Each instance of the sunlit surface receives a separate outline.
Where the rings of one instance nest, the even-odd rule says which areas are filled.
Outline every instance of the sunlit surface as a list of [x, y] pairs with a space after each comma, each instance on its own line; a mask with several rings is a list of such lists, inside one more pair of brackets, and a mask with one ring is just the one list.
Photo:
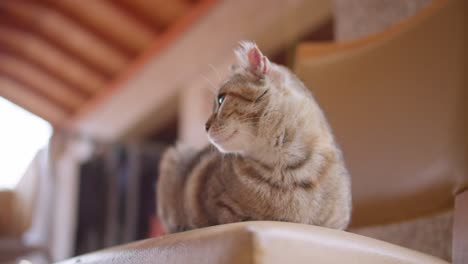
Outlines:
[[49, 123], [4, 99], [0, 97], [0, 189], [9, 188], [13, 188], [17, 184], [28, 165], [38, 150], [42, 147], [46, 145], [51, 134], [52, 129]]

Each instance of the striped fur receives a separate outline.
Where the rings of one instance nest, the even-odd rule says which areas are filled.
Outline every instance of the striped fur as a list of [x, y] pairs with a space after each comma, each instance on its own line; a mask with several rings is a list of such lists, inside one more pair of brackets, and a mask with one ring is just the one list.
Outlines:
[[220, 87], [215, 109], [207, 124], [207, 132], [212, 145], [199, 152], [180, 146], [170, 149], [163, 155], [158, 186], [158, 213], [168, 232], [176, 232], [213, 225], [250, 220], [276, 220], [310, 224], [345, 230], [349, 222], [351, 210], [350, 180], [341, 155], [324, 115], [308, 89], [287, 69], [268, 61], [253, 43], [244, 44], [236, 52], [240, 64]]

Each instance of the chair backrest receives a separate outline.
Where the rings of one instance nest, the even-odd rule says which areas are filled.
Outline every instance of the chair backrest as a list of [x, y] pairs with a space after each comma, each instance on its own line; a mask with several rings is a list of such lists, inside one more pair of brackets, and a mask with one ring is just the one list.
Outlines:
[[15, 195], [14, 191], [7, 189], [0, 189], [0, 206], [1, 210], [0, 217], [0, 237], [10, 237], [15, 235], [15, 230], [11, 228], [14, 224], [14, 195]]
[[296, 264], [317, 263], [331, 263], [365, 264], [374, 263], [397, 264], [448, 264], [446, 261], [415, 251], [370, 238], [332, 229], [309, 225], [280, 222], [254, 221], [220, 225], [183, 232], [153, 239], [148, 239], [102, 250], [79, 256], [61, 262], [58, 264], [89, 264], [94, 263], [111, 264], [141, 263], [139, 264], [160, 263], [170, 264], [179, 263], [230, 264], [265, 264], [292, 263]]
[[354, 204], [352, 226], [359, 226], [387, 223], [432, 213], [452, 207], [454, 194], [467, 187], [468, 179], [467, 160], [468, 66], [468, 0], [435, 0], [430, 6], [411, 18], [381, 33], [351, 43], [306, 43], [299, 45], [296, 55], [295, 71], [312, 91], [328, 117], [338, 142], [341, 146], [352, 177], [353, 199]]
[[15, 218], [14, 228], [16, 235], [23, 235], [31, 226], [34, 216], [37, 212], [37, 203], [40, 191], [40, 174], [42, 157], [44, 150], [40, 150], [35, 156], [29, 165], [15, 189], [15, 201], [14, 205], [15, 209]]

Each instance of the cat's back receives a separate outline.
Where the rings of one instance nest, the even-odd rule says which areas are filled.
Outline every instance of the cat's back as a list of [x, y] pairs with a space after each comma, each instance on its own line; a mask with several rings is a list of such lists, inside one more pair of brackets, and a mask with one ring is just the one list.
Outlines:
[[159, 175], [157, 185], [157, 208], [158, 214], [166, 229], [171, 233], [181, 231], [187, 229], [186, 216], [184, 212], [184, 188], [191, 173], [201, 160], [211, 151], [211, 147], [207, 147], [201, 150], [197, 150], [188, 146], [181, 144], [177, 144], [176, 146], [168, 148], [164, 153], [161, 159], [159, 169]]

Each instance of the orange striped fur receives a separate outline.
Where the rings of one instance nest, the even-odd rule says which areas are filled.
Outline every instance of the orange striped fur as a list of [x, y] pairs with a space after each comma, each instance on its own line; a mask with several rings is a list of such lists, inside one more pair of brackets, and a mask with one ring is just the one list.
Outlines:
[[238, 63], [231, 75], [219, 88], [215, 109], [206, 124], [207, 133], [212, 145], [198, 152], [181, 145], [169, 149], [162, 158], [158, 187], [158, 214], [169, 233], [214, 225], [251, 220], [275, 220], [310, 224], [345, 230], [349, 222], [351, 210], [350, 180], [342, 156], [322, 111], [307, 88], [287, 69], [268, 61], [253, 43], [243, 42], [236, 52]]

